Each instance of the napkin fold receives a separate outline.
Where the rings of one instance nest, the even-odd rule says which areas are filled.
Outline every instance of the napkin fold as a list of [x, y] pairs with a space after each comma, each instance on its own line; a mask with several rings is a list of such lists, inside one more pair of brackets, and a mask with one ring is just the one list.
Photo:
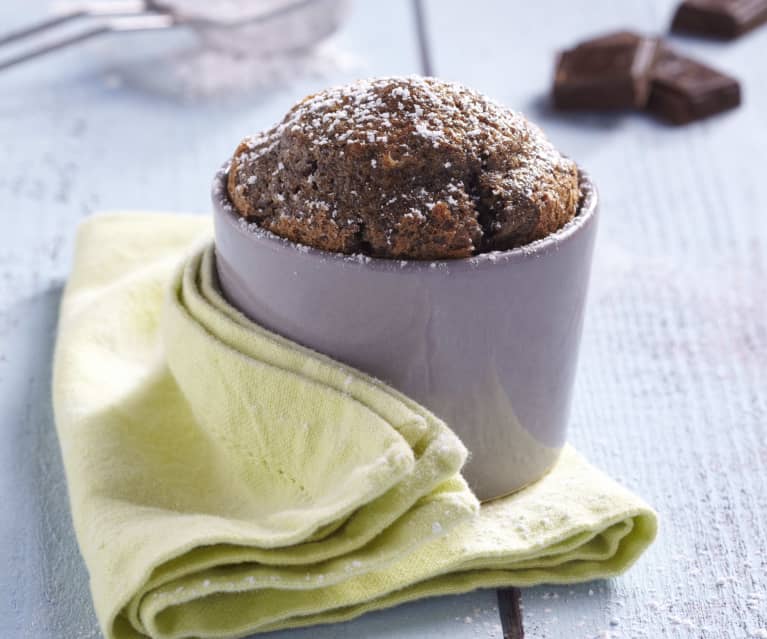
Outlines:
[[209, 219], [165, 214], [114, 214], [92, 217], [79, 228], [72, 273], [62, 301], [54, 366], [54, 407], [76, 534], [90, 574], [94, 605], [105, 635], [111, 639], [245, 636], [253, 632], [342, 620], [416, 598], [486, 587], [576, 582], [620, 574], [638, 558], [656, 535], [656, 517], [648, 506], [566, 448], [554, 469], [539, 482], [511, 496], [480, 505], [459, 473], [468, 452], [449, 427], [420, 405], [377, 380], [259, 327], [230, 306], [218, 291]]

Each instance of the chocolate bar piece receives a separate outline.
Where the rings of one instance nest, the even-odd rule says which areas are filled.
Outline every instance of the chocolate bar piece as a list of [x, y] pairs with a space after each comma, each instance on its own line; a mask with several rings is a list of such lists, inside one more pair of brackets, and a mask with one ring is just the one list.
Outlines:
[[651, 71], [658, 49], [658, 43], [655, 39], [645, 38], [629, 32], [617, 32], [585, 42], [560, 54], [557, 64], [552, 95], [555, 107], [565, 110], [611, 110], [643, 107], [648, 99]]
[[696, 61], [679, 54], [664, 46], [654, 66], [649, 102], [646, 110], [673, 124], [684, 124], [711, 116], [737, 107], [741, 101], [740, 83], [734, 78]]
[[673, 18], [671, 30], [675, 32], [688, 33], [722, 39], [733, 39], [767, 22], [767, 0], [685, 0], [678, 7]]

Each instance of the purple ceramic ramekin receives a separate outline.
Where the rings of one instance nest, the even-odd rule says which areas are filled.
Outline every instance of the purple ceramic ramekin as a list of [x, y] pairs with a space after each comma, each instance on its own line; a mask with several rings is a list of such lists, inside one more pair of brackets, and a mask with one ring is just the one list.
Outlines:
[[560, 231], [534, 243], [508, 251], [481, 254], [470, 258], [429, 262], [381, 259], [331, 253], [299, 245], [244, 224], [234, 211], [226, 194], [224, 169], [215, 178], [213, 193], [217, 271], [224, 296], [236, 307], [264, 327], [387, 382], [432, 410], [458, 434], [471, 453], [463, 474], [479, 498], [487, 500], [513, 492], [542, 477], [555, 463], [565, 439], [597, 222], [597, 195], [587, 175], [582, 176], [583, 201], [578, 215]]

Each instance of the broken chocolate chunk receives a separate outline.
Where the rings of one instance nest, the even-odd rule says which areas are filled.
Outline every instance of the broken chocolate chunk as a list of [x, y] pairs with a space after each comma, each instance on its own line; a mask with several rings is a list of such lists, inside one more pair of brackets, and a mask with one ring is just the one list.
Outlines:
[[767, 23], [767, 0], [686, 0], [680, 4], [675, 13], [671, 28], [673, 32], [693, 34], [721, 39], [734, 39], [762, 25]]
[[630, 32], [623, 31], [604, 36], [579, 44], [575, 48], [562, 52], [558, 59], [553, 88], [553, 102], [557, 108], [565, 110], [589, 109], [594, 110], [610, 110], [640, 108], [644, 106], [648, 99], [652, 67], [658, 51], [658, 42], [654, 39], [642, 37]]
[[741, 101], [740, 84], [736, 79], [701, 63], [681, 55], [664, 46], [653, 69], [651, 90], [647, 110], [659, 117], [673, 124], [684, 124], [711, 116], [737, 107]]

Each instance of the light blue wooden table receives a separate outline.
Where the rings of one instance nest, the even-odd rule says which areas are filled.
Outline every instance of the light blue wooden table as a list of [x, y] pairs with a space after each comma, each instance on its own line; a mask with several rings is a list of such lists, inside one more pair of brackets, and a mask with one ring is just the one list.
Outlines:
[[[0, 613], [1, 639], [84, 639], [99, 636], [87, 588], [87, 576], [73, 537], [60, 458], [51, 413], [49, 378], [58, 302], [70, 262], [74, 229], [80, 219], [103, 209], [148, 209], [207, 212], [208, 185], [214, 170], [243, 135], [271, 125], [294, 100], [314, 89], [357, 76], [420, 72], [427, 57], [435, 74], [477, 87], [538, 121], [560, 147], [591, 172], [602, 192], [603, 213], [572, 420], [572, 442], [592, 460], [657, 506], [663, 526], [657, 543], [630, 573], [618, 579], [575, 587], [539, 587], [522, 592], [525, 637], [726, 638], [767, 637], [767, 58], [767, 28], [731, 45], [681, 40], [677, 45], [734, 73], [744, 81], [745, 103], [739, 111], [682, 129], [670, 129], [641, 116], [562, 116], [549, 112], [545, 100], [555, 49], [596, 32], [625, 25], [653, 32], [665, 30], [674, 2], [662, 0], [426, 1], [420, 39], [411, 0], [359, 1], [333, 45], [357, 61], [247, 97], [223, 101], [180, 96], [144, 79], [158, 76], [158, 61], [185, 38], [147, 34], [104, 40], [0, 74]], [[280, 639], [347, 637], [502, 637], [496, 593], [487, 591], [407, 605], [344, 624], [270, 635]], [[47, 7], [39, 0], [4, 0], [0, 5], [0, 32], [43, 15]]]

